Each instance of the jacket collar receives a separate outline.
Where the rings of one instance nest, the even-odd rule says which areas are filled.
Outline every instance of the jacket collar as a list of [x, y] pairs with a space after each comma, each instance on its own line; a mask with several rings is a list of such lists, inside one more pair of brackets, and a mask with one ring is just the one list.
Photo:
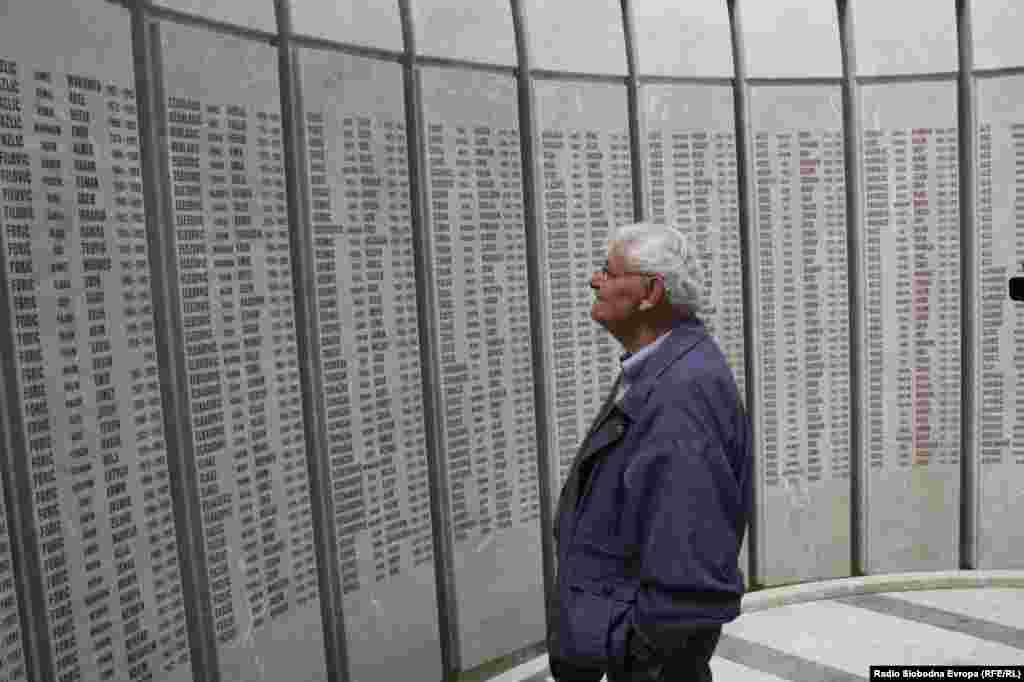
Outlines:
[[663, 372], [678, 359], [707, 337], [703, 322], [697, 318], [692, 317], [678, 322], [650, 357], [646, 358], [639, 375], [631, 385], [620, 403], [619, 407], [631, 420], [636, 421], [642, 412], [650, 394], [653, 390]]

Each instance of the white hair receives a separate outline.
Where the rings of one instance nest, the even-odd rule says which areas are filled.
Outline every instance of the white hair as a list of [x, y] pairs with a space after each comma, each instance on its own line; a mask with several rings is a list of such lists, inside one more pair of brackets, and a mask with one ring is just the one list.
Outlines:
[[660, 275], [663, 279], [670, 303], [675, 307], [686, 306], [692, 314], [700, 313], [704, 280], [704, 272], [697, 256], [697, 252], [688, 236], [672, 225], [643, 222], [618, 227], [613, 233], [609, 241], [609, 248], [615, 244], [621, 245], [628, 270]]

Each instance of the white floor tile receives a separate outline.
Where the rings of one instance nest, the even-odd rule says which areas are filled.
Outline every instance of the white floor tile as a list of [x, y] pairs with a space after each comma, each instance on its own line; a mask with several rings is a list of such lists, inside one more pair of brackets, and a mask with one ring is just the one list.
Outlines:
[[724, 632], [736, 637], [759, 643], [811, 661], [841, 669], [867, 678], [869, 665], [890, 664], [989, 664], [994, 665], [1021, 662], [1021, 650], [932, 626], [831, 602], [813, 602], [744, 615], [724, 628]]
[[741, 665], [731, 661], [714, 656], [711, 661], [712, 674], [715, 682], [787, 682], [784, 678]]

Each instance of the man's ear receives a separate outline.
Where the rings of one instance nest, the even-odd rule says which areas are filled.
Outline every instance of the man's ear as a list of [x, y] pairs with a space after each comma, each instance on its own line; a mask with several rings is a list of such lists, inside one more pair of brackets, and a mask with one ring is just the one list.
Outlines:
[[664, 281], [660, 276], [651, 279], [652, 285], [645, 299], [641, 302], [640, 309], [645, 310], [652, 308], [658, 302], [670, 303], [670, 295], [668, 290], [665, 286]]
[[637, 305], [637, 310], [649, 310], [654, 306], [656, 301], [665, 300], [670, 292], [665, 288], [665, 284], [661, 278], [653, 278], [650, 282], [650, 286], [643, 298]]

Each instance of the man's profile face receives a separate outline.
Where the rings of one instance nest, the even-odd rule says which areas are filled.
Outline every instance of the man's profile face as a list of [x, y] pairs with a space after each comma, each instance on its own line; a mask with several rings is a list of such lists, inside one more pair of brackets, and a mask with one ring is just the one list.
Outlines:
[[591, 275], [590, 285], [596, 295], [591, 310], [591, 318], [613, 333], [617, 330], [629, 329], [640, 304], [649, 289], [650, 275], [628, 272], [621, 244], [615, 244], [608, 253], [606, 264], [603, 269], [599, 269]]

